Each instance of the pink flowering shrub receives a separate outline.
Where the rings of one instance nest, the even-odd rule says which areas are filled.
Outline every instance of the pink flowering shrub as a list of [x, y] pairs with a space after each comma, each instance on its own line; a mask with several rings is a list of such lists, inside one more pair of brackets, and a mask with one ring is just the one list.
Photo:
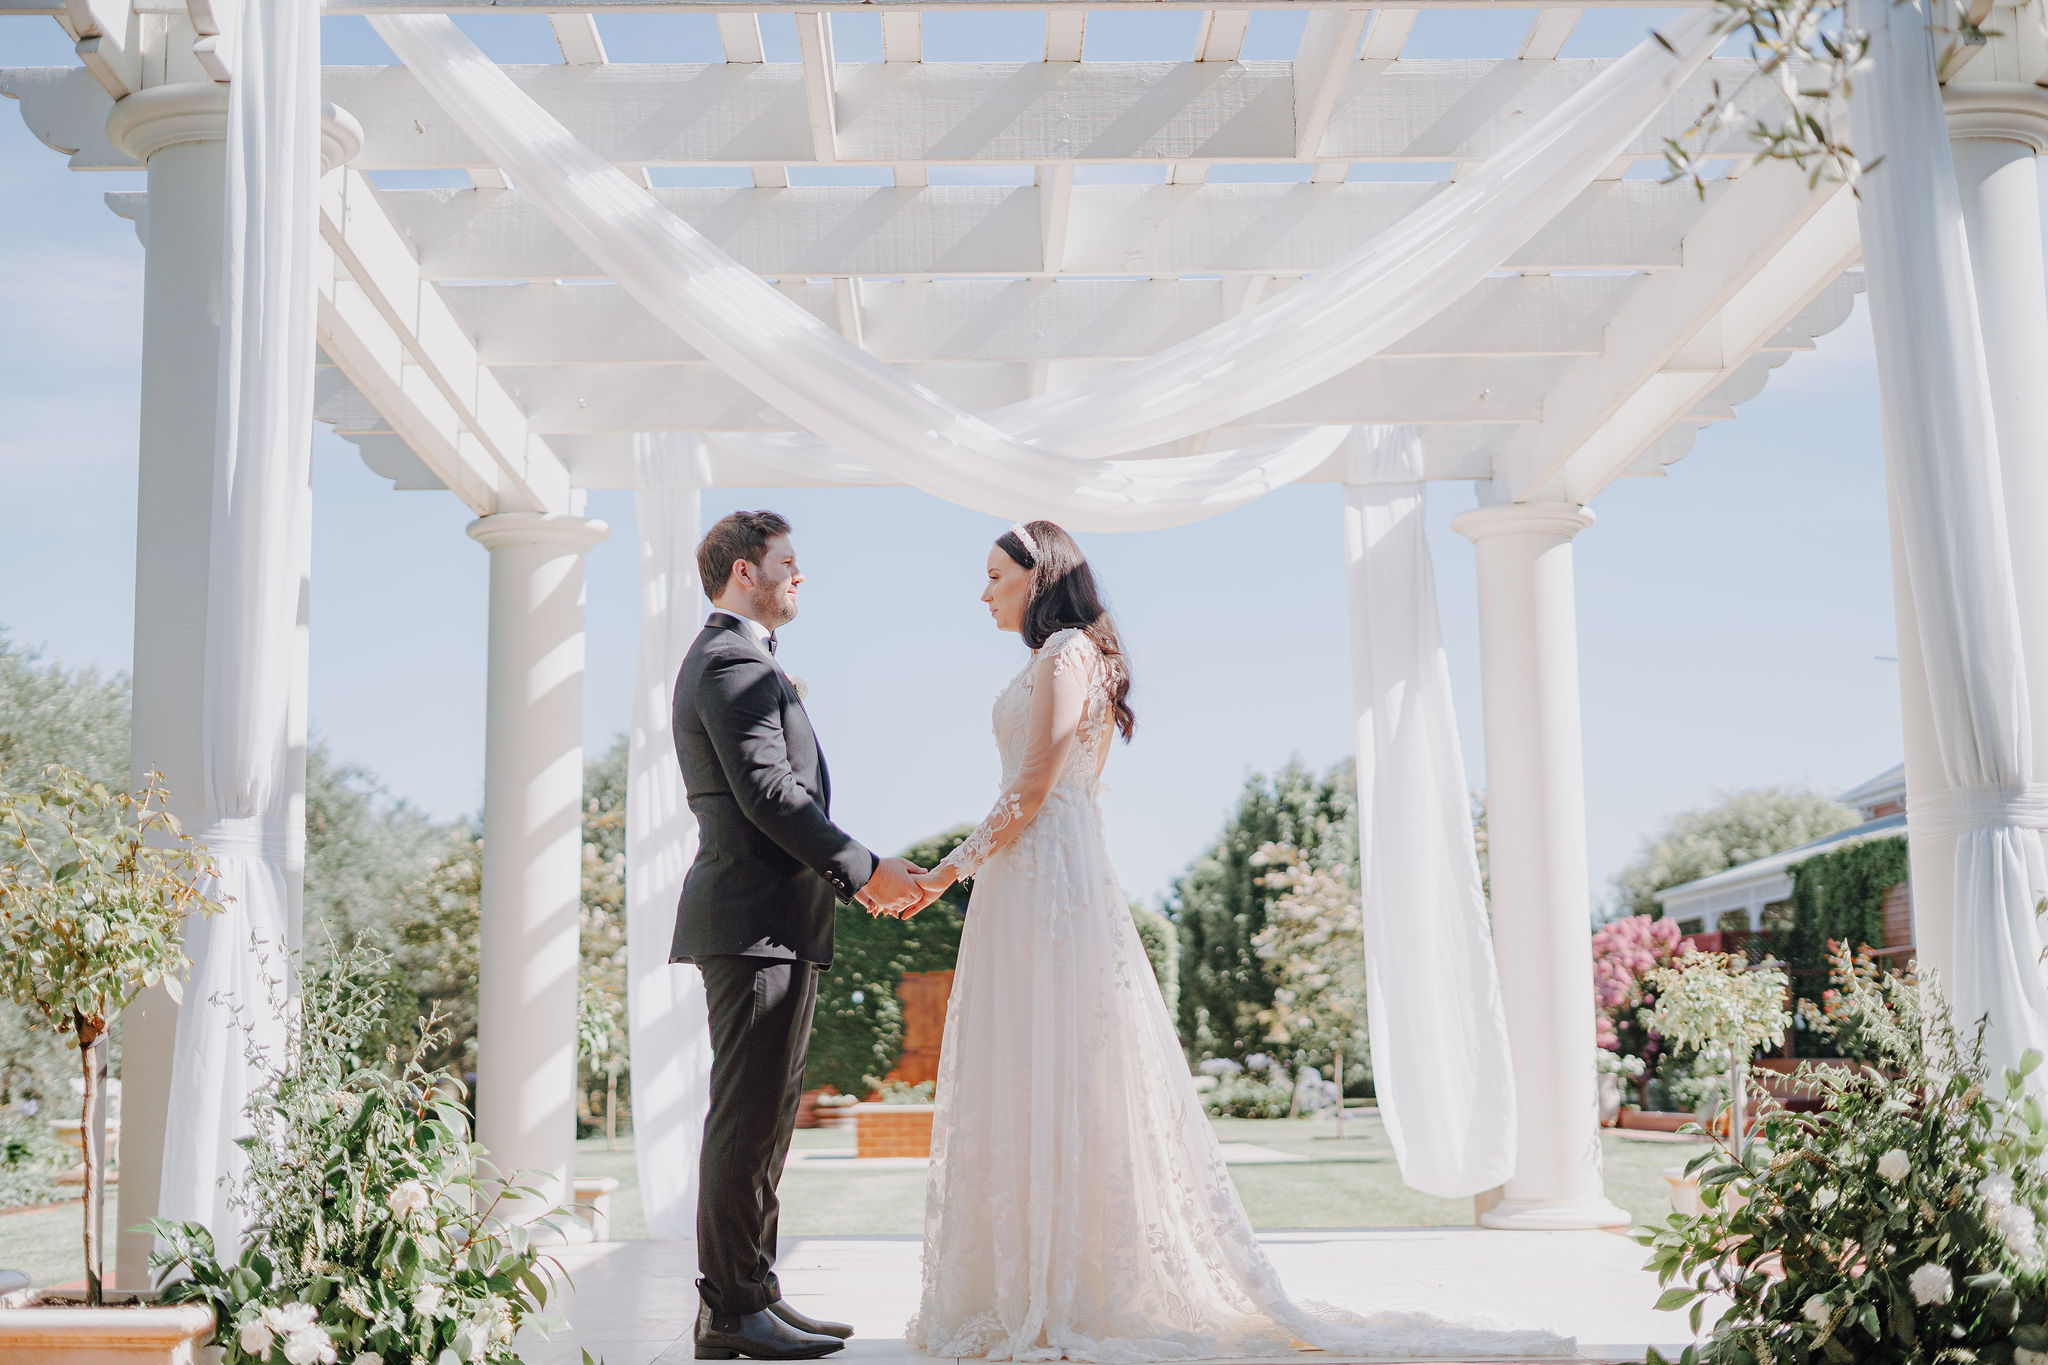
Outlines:
[[1640, 1021], [1639, 1014], [1655, 1002], [1643, 979], [1654, 968], [1670, 965], [1678, 956], [1681, 936], [1676, 922], [1639, 915], [1615, 920], [1595, 930], [1591, 940], [1594, 970], [1596, 1043], [1599, 1047], [1652, 1061], [1657, 1050], [1658, 1038]]

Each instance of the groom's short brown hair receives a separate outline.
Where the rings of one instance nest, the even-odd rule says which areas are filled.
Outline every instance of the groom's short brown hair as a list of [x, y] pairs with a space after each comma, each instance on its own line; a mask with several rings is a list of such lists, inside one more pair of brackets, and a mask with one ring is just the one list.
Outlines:
[[705, 596], [714, 601], [728, 584], [734, 563], [743, 558], [756, 565], [762, 564], [770, 538], [791, 533], [790, 522], [771, 510], [732, 512], [715, 524], [700, 543], [696, 555]]

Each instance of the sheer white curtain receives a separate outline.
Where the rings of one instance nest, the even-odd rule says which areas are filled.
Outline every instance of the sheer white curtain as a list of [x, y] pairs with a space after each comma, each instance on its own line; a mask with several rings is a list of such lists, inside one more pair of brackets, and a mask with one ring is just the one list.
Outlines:
[[1515, 1166], [1515, 1094], [1504, 1015], [1477, 863], [1467, 787], [1424, 523], [1425, 499], [1420, 434], [1406, 427], [1359, 428], [1351, 443], [1344, 502], [1354, 701], [1357, 716], [1359, 824], [1369, 1029], [1374, 1079], [1390, 1141], [1406, 1183], [1444, 1197], [1465, 1197], [1504, 1183]]
[[1990, 1060], [2010, 1067], [2025, 1048], [2048, 1046], [2048, 993], [2044, 993], [2037, 903], [2048, 882], [2040, 831], [2048, 819], [2048, 790], [2033, 771], [2027, 686], [1990, 391], [1956, 181], [1935, 72], [1934, 39], [1923, 7], [1884, 0], [1851, 0], [1850, 21], [1872, 33], [1871, 63], [1850, 103], [1854, 142], [1863, 157], [1884, 159], [1860, 184], [1859, 219], [1878, 364], [1885, 451], [1947, 791], [1916, 795], [1908, 816], [1921, 829], [1955, 834], [1955, 968], [1947, 990], [1965, 1029], [1988, 1015]]
[[1239, 450], [1190, 458], [1075, 464], [1076, 459], [1145, 451], [1256, 412], [1366, 360], [1471, 288], [1592, 182], [1714, 46], [1715, 19], [1699, 10], [1673, 24], [1666, 46], [1649, 39], [1460, 182], [1308, 283], [1191, 341], [1070, 391], [976, 417], [902, 377], [737, 264], [633, 181], [590, 151], [506, 77], [444, 16], [379, 16], [371, 22], [430, 94], [572, 241], [655, 315], [758, 395], [847, 453], [934, 495], [999, 515], [1044, 514], [1083, 529], [1146, 529], [1214, 515], [1310, 470], [1335, 449], [1341, 429], [1318, 429]]
[[286, 0], [248, 0], [238, 26], [236, 79], [230, 85], [218, 431], [208, 580], [203, 725], [205, 787], [201, 817], [186, 828], [214, 854], [225, 913], [189, 923], [186, 943], [194, 964], [180, 1009], [162, 1171], [161, 1216], [204, 1222], [228, 1255], [241, 1233], [223, 1182], [244, 1165], [234, 1140], [246, 1131], [242, 1110], [256, 1077], [244, 1054], [251, 1042], [275, 1055], [282, 1036], [281, 1000], [298, 931], [303, 858], [305, 617], [308, 574], [318, 183], [321, 172], [319, 19], [316, 8]]
[[635, 437], [635, 508], [641, 568], [641, 624], [630, 737], [626, 819], [628, 1003], [636, 1165], [648, 1231], [657, 1241], [694, 1238], [699, 1149], [709, 1092], [710, 1042], [702, 981], [697, 968], [668, 961], [681, 888], [697, 846], [696, 823], [686, 800], [671, 733], [672, 689], [686, 651], [699, 628], [703, 603], [695, 560], [705, 468], [701, 439], [667, 434]]

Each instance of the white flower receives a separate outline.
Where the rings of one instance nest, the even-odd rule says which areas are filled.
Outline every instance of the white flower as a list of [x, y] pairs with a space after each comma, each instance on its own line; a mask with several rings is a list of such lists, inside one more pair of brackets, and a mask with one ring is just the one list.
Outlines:
[[284, 1352], [288, 1365], [333, 1365], [337, 1357], [336, 1349], [325, 1331], [317, 1326], [309, 1326], [291, 1333], [285, 1340]]
[[257, 1358], [265, 1358], [272, 1351], [273, 1335], [267, 1322], [260, 1316], [242, 1325], [239, 1334], [239, 1346], [244, 1353]]
[[482, 1359], [487, 1348], [489, 1334], [485, 1326], [479, 1323], [468, 1323], [458, 1329], [453, 1343], [457, 1358], [466, 1361], [476, 1361]]
[[2007, 1247], [2019, 1260], [2030, 1265], [2040, 1257], [2035, 1214], [2025, 1206], [2009, 1205], [1998, 1211], [1997, 1227]]
[[385, 1365], [380, 1354], [374, 1352], [364, 1351], [357, 1354], [351, 1361], [351, 1365]]
[[1909, 1290], [1916, 1305], [1925, 1306], [1947, 1303], [1953, 1298], [1953, 1281], [1950, 1271], [1940, 1264], [1928, 1263], [1920, 1266], [1914, 1270], [1909, 1278]]
[[402, 1222], [428, 1207], [430, 1203], [430, 1196], [425, 1186], [417, 1180], [406, 1180], [394, 1187], [387, 1197], [387, 1203], [394, 1217]]
[[1896, 1184], [1905, 1179], [1911, 1169], [1910, 1157], [1901, 1149], [1895, 1148], [1886, 1152], [1879, 1158], [1876, 1169], [1878, 1175], [1889, 1183]]
[[274, 1331], [280, 1334], [288, 1334], [314, 1327], [318, 1312], [312, 1305], [301, 1302], [292, 1302], [277, 1308], [264, 1309], [263, 1315]]
[[2013, 1203], [2015, 1185], [2011, 1175], [1995, 1172], [1986, 1176], [1976, 1186], [1977, 1191], [1993, 1212], [2003, 1210]]
[[424, 1317], [434, 1317], [439, 1315], [442, 1306], [443, 1290], [438, 1284], [428, 1283], [420, 1287], [413, 1296], [412, 1305], [414, 1312]]
[[2023, 1347], [2014, 1347], [2014, 1365], [2048, 1365], [2048, 1352], [2031, 1350]]
[[1808, 1298], [1803, 1307], [1803, 1314], [1807, 1320], [1816, 1326], [1825, 1326], [1831, 1315], [1831, 1310], [1823, 1295], [1815, 1295]]
[[1815, 1209], [1824, 1210], [1833, 1206], [1838, 1200], [1838, 1193], [1832, 1186], [1824, 1186], [1815, 1191], [1812, 1202]]
[[501, 1296], [494, 1294], [487, 1296], [484, 1304], [482, 1319], [492, 1337], [499, 1342], [507, 1343], [511, 1341], [515, 1330], [510, 1302]]

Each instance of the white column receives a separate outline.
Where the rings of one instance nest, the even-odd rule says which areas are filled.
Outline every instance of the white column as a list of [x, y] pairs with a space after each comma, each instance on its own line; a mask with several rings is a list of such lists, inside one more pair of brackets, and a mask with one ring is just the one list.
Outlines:
[[499, 1172], [541, 1190], [543, 1201], [521, 1212], [530, 1217], [569, 1200], [573, 1176], [582, 793], [581, 688], [584, 659], [584, 554], [609, 534], [605, 523], [579, 516], [510, 512], [478, 518], [467, 531], [491, 552], [476, 1103], [478, 1135]]
[[1452, 527], [1475, 543], [1477, 555], [1493, 932], [1511, 1048], [1517, 1103], [1517, 1161], [1499, 1202], [1481, 1216], [1485, 1226], [1514, 1229], [1567, 1229], [1626, 1225], [1629, 1215], [1605, 1199], [1592, 1045], [1593, 987], [1590, 948], [1590, 903], [1571, 539], [1594, 520], [1591, 513], [1567, 502], [1483, 506], [1456, 518]]
[[[197, 812], [202, 802], [201, 712], [218, 379], [220, 274], [222, 262], [227, 94], [225, 86], [188, 84], [148, 88], [118, 102], [108, 122], [113, 142], [147, 164], [148, 217], [143, 296], [131, 758], [132, 780], [138, 784], [151, 769], [161, 771], [181, 812]], [[177, 1009], [161, 988], [142, 993], [123, 1015], [122, 1122], [115, 1283], [124, 1288], [145, 1286], [152, 1238], [129, 1230], [158, 1211], [162, 1153]]]
[[[223, 262], [228, 89], [215, 82], [179, 82], [142, 89], [117, 102], [106, 120], [109, 139], [147, 167], [132, 704], [131, 781], [161, 770], [181, 816], [194, 821], [204, 805], [203, 721], [204, 653], [219, 386], [221, 271]], [[160, 988], [141, 994], [123, 1016], [121, 1175], [118, 1192], [115, 1284], [146, 1286], [152, 1238], [129, 1230], [159, 1213], [162, 1157], [176, 1027], [176, 1006]], [[349, 116], [330, 107], [323, 122], [323, 168], [344, 164], [361, 145], [360, 130]]]
[[[1988, 373], [2023, 654], [2030, 683], [2029, 712], [2035, 772], [2048, 772], [2048, 535], [2048, 383], [2048, 283], [2044, 283], [2038, 154], [2048, 146], [2048, 93], [2028, 84], [1988, 83], [1947, 87], [1943, 97]], [[1903, 547], [1894, 508], [1893, 541], [1904, 747], [1910, 812], [1915, 795], [1946, 791], [1915, 612], [1904, 570]], [[1955, 834], [1923, 826], [1910, 830], [1916, 957], [1947, 986], [1955, 972]]]

